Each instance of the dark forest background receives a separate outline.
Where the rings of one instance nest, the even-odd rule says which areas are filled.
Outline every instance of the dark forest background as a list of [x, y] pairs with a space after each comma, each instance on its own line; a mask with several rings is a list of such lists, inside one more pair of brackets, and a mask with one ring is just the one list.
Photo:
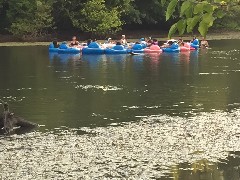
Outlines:
[[[103, 38], [116, 35], [117, 33], [134, 32], [138, 34], [149, 31], [156, 31], [167, 32], [173, 23], [179, 20], [177, 14], [167, 22], [165, 16], [167, 7], [166, 5], [162, 5], [161, 0], [0, 0], [0, 35], [11, 36], [24, 40], [27, 40], [39, 38], [45, 38], [51, 36], [70, 36], [74, 34], [80, 34], [83, 39], [91, 37]], [[224, 18], [216, 20], [212, 29], [240, 30], [240, 6], [233, 6], [224, 17]]]

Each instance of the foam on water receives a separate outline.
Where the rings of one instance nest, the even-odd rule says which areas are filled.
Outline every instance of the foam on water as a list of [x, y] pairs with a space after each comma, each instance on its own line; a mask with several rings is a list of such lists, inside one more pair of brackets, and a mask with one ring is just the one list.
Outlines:
[[96, 90], [111, 91], [117, 91], [122, 90], [124, 89], [116, 86], [105, 85], [107, 86], [97, 85], [78, 85], [74, 87], [77, 89], [82, 89], [86, 91], [89, 90]]
[[76, 129], [61, 128], [56, 131], [39, 132], [39, 131], [23, 135], [15, 135], [8, 137], [1, 137], [0, 142], [0, 167], [1, 165], [0, 177], [4, 179], [76, 179], [80, 178], [87, 179], [122, 179], [126, 178], [133, 179], [141, 179], [158, 178], [165, 175], [177, 164], [187, 162], [190, 164], [198, 160], [207, 159], [212, 162], [216, 162], [227, 157], [229, 151], [240, 151], [240, 122], [239, 120], [240, 110], [235, 110], [229, 113], [217, 111], [210, 113], [202, 113], [190, 118], [172, 117], [165, 115], [155, 115], [144, 117], [138, 122], [126, 123], [118, 126], [98, 127], [93, 129], [85, 127], [79, 129], [87, 134], [82, 135], [78, 135]]

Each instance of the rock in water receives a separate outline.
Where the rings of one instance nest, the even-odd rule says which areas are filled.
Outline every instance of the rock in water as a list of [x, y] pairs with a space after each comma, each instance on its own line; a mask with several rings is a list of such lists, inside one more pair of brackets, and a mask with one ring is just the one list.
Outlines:
[[24, 118], [19, 117], [14, 115], [14, 113], [10, 113], [9, 111], [8, 104], [5, 103], [3, 106], [4, 106], [4, 111], [3, 113], [0, 117], [0, 129], [4, 128], [7, 133], [9, 133], [14, 127], [27, 128], [34, 128], [38, 126], [36, 123], [33, 123], [23, 119]]

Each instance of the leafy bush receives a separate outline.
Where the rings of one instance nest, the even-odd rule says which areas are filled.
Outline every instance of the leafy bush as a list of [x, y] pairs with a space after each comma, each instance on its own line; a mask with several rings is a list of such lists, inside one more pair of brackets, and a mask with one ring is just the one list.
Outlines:
[[35, 36], [40, 36], [46, 33], [47, 29], [52, 27], [53, 25], [53, 19], [51, 15], [51, 4], [43, 1], [37, 0], [24, 0], [20, 1], [16, 0], [9, 0], [9, 10], [7, 11], [7, 15], [9, 19], [10, 22], [12, 23], [10, 27], [9, 26], [9, 31], [14, 35], [22, 37], [26, 36], [37, 37]]
[[80, 28], [84, 31], [87, 32], [91, 32], [92, 34], [99, 35], [103, 35], [112, 34], [120, 30], [121, 30], [122, 25], [123, 23], [120, 18], [121, 15], [119, 9], [118, 11], [118, 7], [108, 8], [107, 8], [105, 4], [105, 0], [90, 0], [84, 4], [83, 9], [80, 10], [80, 12], [74, 13], [72, 14], [71, 18], [74, 26]]
[[234, 6], [230, 7], [228, 11], [222, 19], [218, 19], [215, 24], [214, 27], [217, 28], [225, 28], [235, 30], [240, 30], [240, 6], [238, 5], [239, 6]]

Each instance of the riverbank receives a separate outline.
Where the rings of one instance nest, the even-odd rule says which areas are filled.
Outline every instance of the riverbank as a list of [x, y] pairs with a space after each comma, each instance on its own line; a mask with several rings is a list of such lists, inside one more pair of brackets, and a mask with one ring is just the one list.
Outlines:
[[[128, 36], [128, 41], [134, 42], [138, 40], [138, 38], [143, 37], [152, 37], [157, 39], [160, 41], [164, 41], [169, 38], [167, 38], [167, 32], [149, 31], [145, 32], [147, 31], [140, 32], [140, 31], [134, 33], [134, 32], [129, 31], [127, 32], [122, 32], [122, 34], [126, 34], [127, 38]], [[14, 39], [12, 39], [9, 41], [6, 40], [9, 38], [2, 38], [5, 36], [1, 35], [0, 38], [0, 46], [46, 46], [50, 44], [51, 38], [46, 41], [27, 42], [11, 41]], [[215, 40], [234, 39], [240, 39], [240, 31], [235, 31], [233, 32], [212, 32], [207, 35], [207, 39], [210, 40]], [[187, 34], [187, 35], [180, 36], [186, 41], [191, 39], [192, 37], [192, 35], [191, 34]], [[63, 39], [62, 37], [58, 38], [59, 40], [59, 42], [69, 40], [71, 40], [71, 36], [67, 37], [69, 38]], [[178, 39], [179, 39], [179, 36], [174, 36], [171, 38]], [[81, 35], [80, 41], [84, 41], [82, 36]], [[201, 39], [199, 34], [195, 34]], [[99, 40], [99, 42], [104, 42], [104, 40]], [[117, 39], [118, 36], [117, 36], [112, 39]]]
[[5, 47], [12, 46], [10, 47], [15, 46], [45, 46], [49, 45], [49, 42], [0, 42], [0, 47]]
[[[209, 32], [207, 36], [207, 40], [215, 40], [232, 39], [240, 39], [240, 31], [235, 31], [219, 30], [216, 30]], [[157, 39], [161, 41], [166, 41], [164, 40], [168, 39], [168, 32], [150, 31], [138, 31], [136, 32], [126, 32], [127, 37], [134, 39], [137, 37], [157, 37]], [[191, 40], [193, 35], [195, 35], [201, 39], [201, 35], [198, 33], [193, 33], [189, 34], [185, 34], [181, 36], [184, 40]], [[177, 34], [172, 37], [174, 39], [179, 39], [180, 35], [179, 37]]]

